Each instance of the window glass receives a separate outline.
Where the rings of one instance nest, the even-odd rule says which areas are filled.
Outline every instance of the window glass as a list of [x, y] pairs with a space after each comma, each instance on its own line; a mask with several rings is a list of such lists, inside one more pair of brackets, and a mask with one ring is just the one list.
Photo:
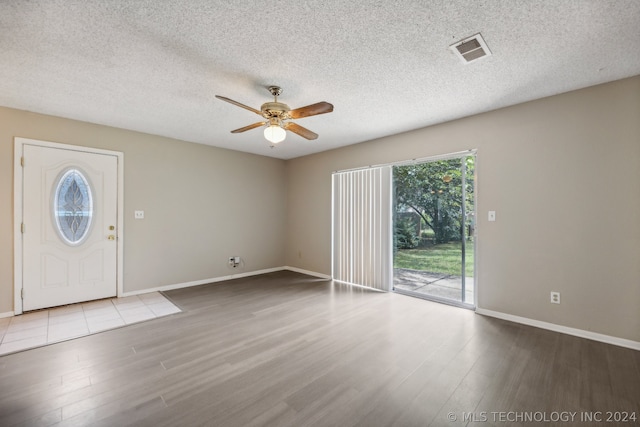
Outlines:
[[93, 201], [91, 189], [87, 180], [83, 173], [76, 169], [70, 169], [61, 176], [57, 182], [54, 197], [54, 210], [55, 224], [60, 235], [65, 242], [72, 245], [76, 245], [82, 242], [87, 236], [92, 222], [93, 212]]

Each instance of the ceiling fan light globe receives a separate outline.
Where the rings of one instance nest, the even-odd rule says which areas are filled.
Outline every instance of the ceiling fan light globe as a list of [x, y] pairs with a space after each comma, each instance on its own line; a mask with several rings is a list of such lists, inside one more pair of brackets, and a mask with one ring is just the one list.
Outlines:
[[264, 131], [264, 135], [266, 139], [270, 142], [275, 144], [280, 142], [284, 140], [286, 136], [286, 131], [281, 127], [277, 125], [271, 125], [266, 127]]

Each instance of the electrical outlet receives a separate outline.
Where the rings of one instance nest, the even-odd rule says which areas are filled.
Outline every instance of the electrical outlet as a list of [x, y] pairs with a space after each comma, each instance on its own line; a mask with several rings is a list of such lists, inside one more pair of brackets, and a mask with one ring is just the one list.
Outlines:
[[134, 218], [137, 219], [144, 219], [144, 211], [140, 210], [136, 210], [135, 212], [134, 210]]
[[556, 304], [560, 304], [560, 293], [558, 292], [551, 292], [550, 295], [550, 302]]
[[228, 261], [229, 265], [232, 265], [233, 266], [235, 262], [235, 257], [231, 256]]

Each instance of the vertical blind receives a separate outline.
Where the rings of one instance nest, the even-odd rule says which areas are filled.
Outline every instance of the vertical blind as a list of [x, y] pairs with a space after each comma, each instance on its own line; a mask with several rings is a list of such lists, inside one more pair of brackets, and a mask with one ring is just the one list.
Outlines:
[[387, 291], [391, 289], [392, 277], [392, 236], [391, 227], [392, 223], [391, 206], [391, 166], [343, 172], [333, 173], [333, 246], [332, 273], [334, 279], [345, 282]]

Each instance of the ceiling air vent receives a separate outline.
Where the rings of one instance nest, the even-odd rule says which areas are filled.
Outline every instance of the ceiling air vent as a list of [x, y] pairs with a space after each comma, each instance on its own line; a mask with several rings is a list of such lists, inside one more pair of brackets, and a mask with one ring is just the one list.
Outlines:
[[450, 46], [450, 49], [460, 58], [462, 62], [466, 64], [491, 55], [491, 53], [486, 43], [479, 32], [478, 34], [472, 36], [457, 42]]

